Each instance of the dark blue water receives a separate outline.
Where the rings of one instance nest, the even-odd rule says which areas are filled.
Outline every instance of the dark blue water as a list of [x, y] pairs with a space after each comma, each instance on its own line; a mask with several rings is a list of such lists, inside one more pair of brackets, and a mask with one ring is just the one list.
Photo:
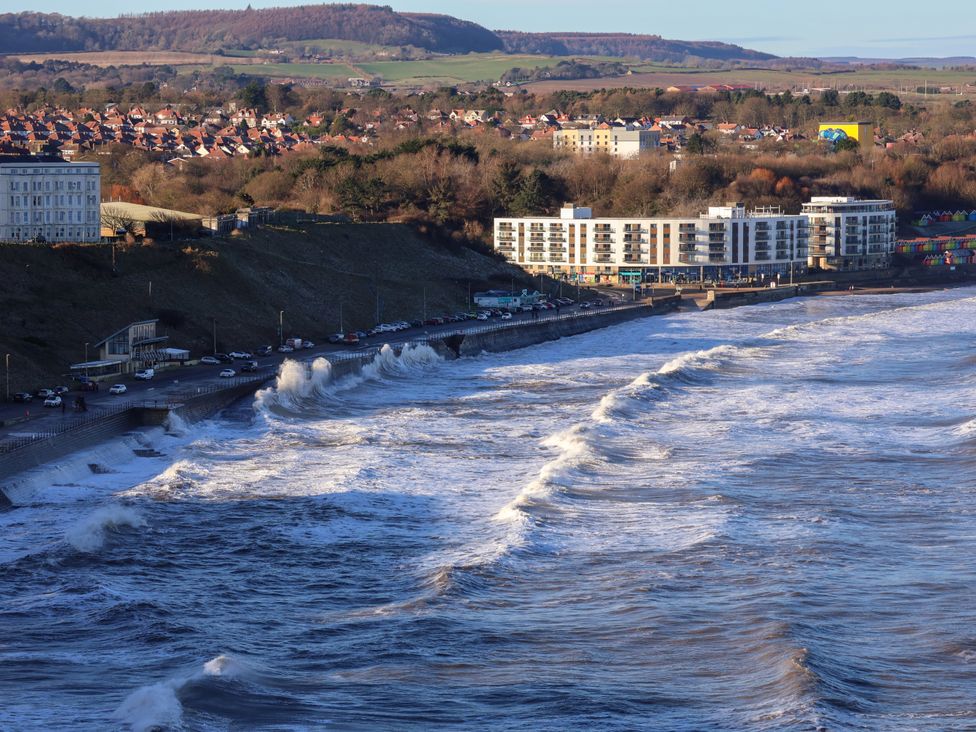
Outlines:
[[[384, 358], [360, 380], [335, 383], [323, 362], [308, 383], [299, 367], [283, 373], [276, 389], [206, 425], [146, 437], [163, 457], [133, 458], [134, 438], [26, 479], [15, 494], [19, 505], [0, 519], [0, 728], [14, 730], [601, 729], [614, 730], [976, 730], [976, 299], [971, 289], [928, 294], [815, 298], [759, 307], [649, 319], [520, 351], [445, 364], [424, 350]], [[93, 459], [114, 472], [94, 474], [86, 467]]]

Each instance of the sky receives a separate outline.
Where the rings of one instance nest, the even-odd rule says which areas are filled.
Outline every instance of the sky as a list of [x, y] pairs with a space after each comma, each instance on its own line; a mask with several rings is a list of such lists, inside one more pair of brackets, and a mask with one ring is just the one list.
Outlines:
[[[726, 0], [702, 0], [680, 3], [655, 3], [636, 0], [479, 0], [463, 2], [456, 0], [382, 0], [398, 11], [445, 13], [478, 23], [494, 30], [618, 32], [647, 33], [680, 40], [710, 40], [728, 42], [783, 56], [855, 56], [870, 58], [976, 56], [976, 15], [969, 0], [931, 0], [923, 5], [913, 0], [888, 0], [872, 3], [813, 2], [791, 3], [780, 0], [753, 0], [747, 3], [733, 3]], [[73, 0], [47, 0], [40, 8], [35, 0], [4, 0], [2, 12], [39, 11], [109, 18], [129, 9], [112, 0], [90, 0], [82, 6]], [[314, 2], [277, 2], [271, 0], [143, 0], [137, 5], [140, 11], [180, 9], [221, 8], [270, 7]]]

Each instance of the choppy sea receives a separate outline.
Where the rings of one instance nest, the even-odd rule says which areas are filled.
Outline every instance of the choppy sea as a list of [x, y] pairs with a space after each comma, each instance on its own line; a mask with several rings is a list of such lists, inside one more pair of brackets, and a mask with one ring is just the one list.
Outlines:
[[[871, 730], [976, 730], [976, 289], [929, 293], [795, 299], [772, 305], [646, 319], [522, 350], [446, 363], [425, 347], [384, 353], [362, 377], [335, 380], [326, 361], [315, 362], [310, 381], [299, 364], [286, 364], [275, 386], [207, 423], [132, 436], [25, 477], [12, 492], [18, 507], [0, 515], [0, 730]], [[154, 457], [135, 457], [135, 447], [157, 450]]]

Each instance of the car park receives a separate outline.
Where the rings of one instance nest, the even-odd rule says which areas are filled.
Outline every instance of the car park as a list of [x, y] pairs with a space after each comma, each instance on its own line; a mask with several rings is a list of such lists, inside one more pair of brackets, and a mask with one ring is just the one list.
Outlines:
[[134, 372], [134, 378], [141, 380], [151, 380], [155, 375], [155, 370], [152, 368], [148, 368], [146, 369]]
[[290, 353], [294, 352], [294, 348], [289, 345], [282, 345], [277, 348], [279, 353]]
[[208, 365], [217, 365], [221, 363], [219, 359], [218, 360], [215, 356], [211, 356], [207, 355], [209, 356], [204, 356], [200, 358], [200, 363]]
[[241, 372], [253, 372], [257, 371], [259, 367], [256, 361], [251, 360], [244, 363], [241, 367]]
[[315, 343], [309, 340], [304, 340], [303, 343], [303, 348], [307, 349], [315, 347]]
[[45, 407], [58, 407], [62, 406], [62, 398], [57, 395], [51, 395], [45, 399], [44, 404]]
[[262, 345], [255, 350], [255, 353], [260, 356], [267, 356], [272, 355], [273, 351], [272, 346], [268, 345]]
[[367, 335], [364, 331], [355, 331], [355, 334], [361, 339], [362, 339], [368, 336]]
[[476, 316], [477, 320], [482, 321], [486, 321], [489, 319], [489, 315], [485, 312], [481, 312]]
[[222, 369], [219, 374], [219, 377], [224, 378], [230, 378], [236, 376], [236, 372], [233, 369], [228, 368]]
[[118, 395], [126, 393], [127, 389], [126, 384], [115, 384], [110, 387], [109, 393], [114, 395]]
[[224, 363], [232, 363], [234, 359], [228, 354], [222, 353], [215, 353], [214, 357], [218, 359], [219, 362]]
[[28, 403], [33, 400], [33, 395], [27, 392], [18, 392], [13, 395], [13, 401], [17, 402]]

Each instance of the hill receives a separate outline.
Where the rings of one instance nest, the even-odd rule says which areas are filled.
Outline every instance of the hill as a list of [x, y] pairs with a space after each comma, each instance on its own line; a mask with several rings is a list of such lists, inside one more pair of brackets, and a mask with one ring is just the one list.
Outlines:
[[117, 273], [113, 277], [109, 245], [0, 245], [0, 276], [5, 284], [0, 297], [0, 353], [10, 353], [12, 391], [61, 383], [68, 364], [83, 361], [85, 342], [93, 344], [128, 322], [156, 316], [173, 346], [189, 348], [194, 355], [211, 352], [213, 319], [217, 319], [218, 349], [249, 348], [275, 341], [279, 311], [283, 309], [286, 331], [319, 342], [339, 328], [339, 307], [342, 302], [344, 328], [367, 328], [375, 323], [378, 294], [381, 320], [420, 318], [425, 296], [428, 313], [456, 312], [466, 307], [469, 283], [473, 291], [483, 288], [538, 285], [520, 269], [473, 249], [424, 235], [404, 224], [313, 224], [259, 228], [246, 237], [133, 245], [117, 250]]
[[260, 9], [175, 11], [123, 16], [109, 19], [75, 18], [57, 14], [26, 13], [0, 15], [0, 49], [6, 54], [77, 51], [172, 50], [191, 52], [211, 52], [227, 49], [269, 47], [278, 42], [328, 38], [391, 46], [412, 46], [445, 53], [494, 51], [502, 48], [502, 41], [492, 32], [474, 23], [444, 15], [396, 13], [390, 7], [359, 4], [334, 4]]
[[643, 35], [624, 33], [526, 33], [515, 31], [497, 31], [507, 52], [542, 54], [561, 56], [600, 56], [633, 57], [647, 60], [672, 62], [685, 60], [690, 57], [720, 61], [741, 61], [750, 62], [770, 60], [776, 58], [771, 54], [745, 49], [736, 45], [717, 42], [707, 42], [668, 40], [656, 35]]

